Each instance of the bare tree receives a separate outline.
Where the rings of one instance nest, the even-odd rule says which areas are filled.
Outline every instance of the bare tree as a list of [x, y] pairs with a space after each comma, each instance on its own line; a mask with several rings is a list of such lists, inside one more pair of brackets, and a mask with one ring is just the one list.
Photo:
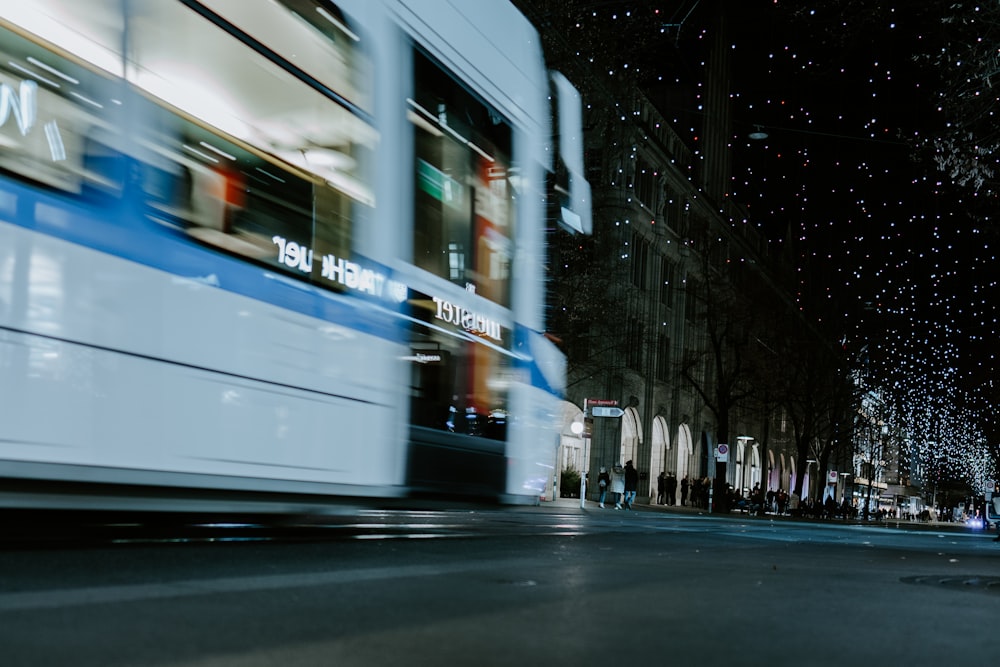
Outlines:
[[707, 242], [697, 251], [700, 267], [698, 275], [689, 277], [686, 298], [692, 302], [686, 307], [695, 309], [693, 314], [702, 338], [686, 350], [681, 361], [680, 374], [700, 397], [715, 419], [718, 442], [729, 443], [732, 411], [747, 399], [752, 389], [751, 366], [747, 359], [755, 328], [755, 311], [752, 300], [746, 298], [733, 282], [730, 276], [712, 265], [710, 249]]
[[857, 396], [845, 358], [838, 347], [799, 318], [794, 316], [781, 327], [785, 334], [774, 343], [782, 359], [782, 370], [778, 385], [778, 402], [792, 427], [797, 471], [794, 488], [790, 490], [797, 498], [802, 498], [805, 474], [810, 461], [817, 461], [824, 472], [836, 447], [849, 443], [854, 426]]

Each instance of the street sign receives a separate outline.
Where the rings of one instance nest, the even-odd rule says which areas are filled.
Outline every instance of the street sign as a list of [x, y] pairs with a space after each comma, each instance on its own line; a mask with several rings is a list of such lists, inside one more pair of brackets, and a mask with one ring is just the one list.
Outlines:
[[591, 407], [591, 413], [593, 417], [610, 417], [617, 418], [624, 415], [624, 410], [617, 407]]
[[727, 444], [719, 444], [716, 449], [716, 458], [717, 462], [728, 462], [729, 454], [729, 448]]
[[618, 406], [618, 401], [614, 399], [607, 399], [589, 398], [585, 400], [585, 404], [590, 407], [597, 406], [605, 407], [614, 406]]

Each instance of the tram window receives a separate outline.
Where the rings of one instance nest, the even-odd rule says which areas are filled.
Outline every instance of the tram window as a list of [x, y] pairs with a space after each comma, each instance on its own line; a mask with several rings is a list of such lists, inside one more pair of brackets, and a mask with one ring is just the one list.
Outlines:
[[[327, 84], [349, 86], [336, 100], [192, 10], [178, 3], [147, 4], [129, 23], [135, 47], [128, 78], [157, 101], [165, 117], [149, 122], [145, 142], [150, 150], [173, 160], [167, 175], [150, 173], [144, 184], [148, 200], [164, 219], [173, 221], [198, 240], [272, 266], [304, 280], [312, 279], [333, 290], [340, 284], [322, 276], [323, 256], [350, 257], [353, 212], [374, 205], [373, 190], [366, 177], [377, 134], [364, 118], [341, 103], [347, 94], [361, 97], [349, 79], [328, 73]], [[273, 32], [268, 39], [274, 50], [290, 40], [312, 41], [301, 53], [315, 53], [321, 33], [290, 15], [287, 2], [266, 4]], [[246, 3], [219, 0], [209, 3], [215, 11], [247, 29], [261, 29]], [[177, 199], [164, 202], [160, 185], [171, 181]], [[343, 53], [353, 48], [339, 43], [330, 49]], [[313, 61], [296, 58], [296, 67]], [[175, 27], [168, 33], [160, 29], [163, 24]], [[301, 8], [308, 2], [291, 3]]]
[[[373, 204], [372, 186], [363, 175], [378, 135], [367, 121], [248, 45], [183, 5], [174, 3], [150, 3], [143, 5], [145, 11], [130, 22], [132, 49], [128, 79], [150, 94], [201, 123], [267, 154], [279, 164], [285, 163], [326, 182], [362, 203]], [[172, 25], [171, 31], [162, 30], [163, 25]], [[240, 2], [243, 7], [257, 6]]]
[[415, 131], [416, 161], [414, 264], [456, 284], [473, 288], [476, 293], [501, 305], [510, 306], [510, 267], [513, 248], [515, 213], [514, 191], [511, 182], [512, 129], [509, 123], [498, 113], [476, 97], [420, 51], [415, 51], [415, 94], [406, 113]]
[[411, 419], [414, 424], [434, 429], [499, 440], [505, 439], [508, 410], [509, 384], [513, 376], [509, 356], [498, 348], [465, 335], [462, 329], [435, 320], [433, 307], [425, 307], [432, 301], [417, 294], [412, 303], [426, 306], [414, 309], [414, 322], [410, 332], [411, 352], [411, 375], [410, 379]]
[[295, 65], [350, 102], [367, 111], [371, 111], [371, 92], [367, 83], [371, 80], [371, 67], [365, 51], [359, 47], [362, 38], [357, 27], [351, 25], [336, 6], [331, 3], [314, 0], [281, 0], [265, 3], [248, 3], [244, 0], [201, 0], [201, 3], [278, 54], [294, 54]]
[[0, 28], [0, 147], [0, 170], [56, 189], [75, 194], [119, 194], [122, 182], [121, 135], [118, 129], [121, 121], [121, 90], [113, 79], [61, 56], [46, 45]]
[[[124, 59], [122, 53], [124, 23], [121, 0], [32, 0], [28, 2], [4, 2], [3, 19], [17, 25], [41, 39], [106, 72], [117, 77], [122, 76]], [[62, 84], [73, 82], [57, 76], [55, 83]], [[63, 90], [74, 90], [72, 84]]]

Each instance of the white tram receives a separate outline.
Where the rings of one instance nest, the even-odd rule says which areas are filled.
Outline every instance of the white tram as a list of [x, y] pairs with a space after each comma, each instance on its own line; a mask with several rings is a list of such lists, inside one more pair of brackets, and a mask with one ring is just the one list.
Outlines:
[[544, 336], [545, 227], [554, 223], [589, 231], [589, 189], [581, 177], [579, 100], [563, 78], [546, 72], [537, 32], [508, 2], [498, 0], [35, 0], [5, 4], [0, 13], [0, 429], [0, 507], [282, 512], [319, 511], [339, 501], [454, 494], [510, 502], [536, 502], [553, 470], [564, 358]]

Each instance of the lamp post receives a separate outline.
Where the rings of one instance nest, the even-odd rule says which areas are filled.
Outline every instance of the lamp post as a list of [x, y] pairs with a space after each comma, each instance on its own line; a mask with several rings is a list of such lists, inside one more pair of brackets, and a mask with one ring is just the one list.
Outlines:
[[[581, 470], [580, 475], [580, 507], [584, 509], [585, 503], [587, 470]], [[584, 425], [582, 421], [574, 420], [570, 426], [570, 431], [575, 435], [580, 436], [584, 430]], [[586, 455], [586, 445], [584, 448], [585, 452], [583, 457], [581, 457], [585, 464], [589, 464], [588, 458]]]
[[[818, 486], [813, 471], [818, 461], [810, 458], [805, 462], [807, 463], [806, 474], [809, 482], [804, 492], [811, 498], [815, 497], [815, 491]], [[822, 499], [825, 503], [826, 492], [825, 494], [825, 487]], [[818, 476], [818, 469], [816, 473]]]

